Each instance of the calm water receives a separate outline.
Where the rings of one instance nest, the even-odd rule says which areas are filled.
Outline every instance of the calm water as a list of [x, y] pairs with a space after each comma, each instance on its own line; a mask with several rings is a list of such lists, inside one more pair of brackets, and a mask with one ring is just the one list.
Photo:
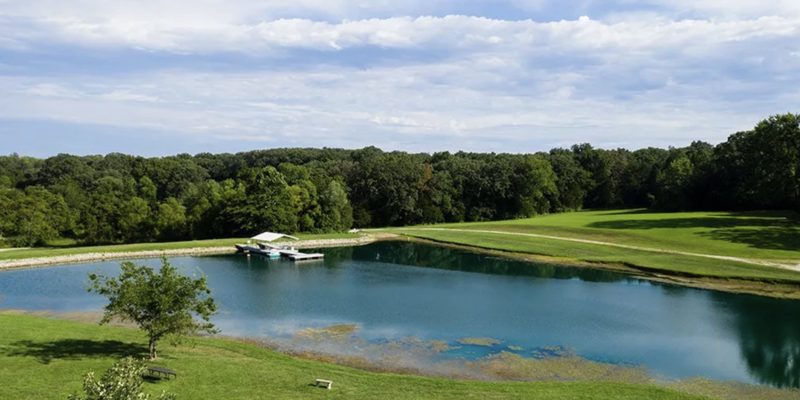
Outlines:
[[[287, 337], [304, 328], [356, 323], [361, 325], [360, 337], [373, 341], [411, 336], [425, 340], [443, 340], [453, 343], [465, 337], [489, 337], [504, 341], [502, 347], [463, 346], [448, 356], [472, 358], [481, 357], [512, 345], [532, 349], [557, 345], [575, 349], [580, 357], [608, 363], [643, 364], [656, 373], [678, 378], [697, 376], [789, 387], [800, 387], [800, 302], [778, 300], [652, 284], [613, 272], [525, 263], [434, 246], [399, 242], [383, 242], [360, 247], [327, 249], [325, 263], [300, 264], [243, 255], [171, 258], [172, 265], [203, 269], [222, 311], [212, 319], [228, 335]], [[0, 272], [0, 307], [36, 310], [79, 311], [100, 310], [106, 299], [85, 291], [88, 271], [115, 274], [119, 269], [119, 261]], [[160, 260], [143, 260], [150, 265], [159, 266]]]

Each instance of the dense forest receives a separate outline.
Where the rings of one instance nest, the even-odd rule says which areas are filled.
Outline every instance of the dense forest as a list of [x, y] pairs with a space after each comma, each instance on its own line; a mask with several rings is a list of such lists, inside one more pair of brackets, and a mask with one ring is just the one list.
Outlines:
[[686, 210], [733, 210], [800, 209], [800, 115], [788, 114], [769, 117], [751, 130], [734, 134], [717, 146], [698, 141], [685, 148], [625, 150], [603, 150], [584, 144], [534, 154], [426, 153], [385, 152], [373, 147], [356, 150], [330, 149], [276, 149], [230, 154], [188, 154], [159, 158], [146, 158], [116, 153], [81, 157], [63, 154], [43, 159], [13, 155], [0, 157], [0, 241], [13, 246], [39, 245], [58, 238], [68, 238], [84, 244], [119, 243], [248, 236], [263, 231], [324, 233], [358, 228], [468, 221], [515, 219], [588, 208], [645, 207], [669, 211]]

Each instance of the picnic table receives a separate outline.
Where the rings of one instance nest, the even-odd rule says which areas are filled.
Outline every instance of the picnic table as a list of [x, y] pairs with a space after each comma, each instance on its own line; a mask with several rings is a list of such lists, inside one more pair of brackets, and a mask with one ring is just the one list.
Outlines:
[[163, 375], [163, 378], [169, 379], [170, 375], [177, 378], [177, 373], [172, 370], [160, 367], [155, 366], [151, 366], [146, 368], [150, 374], [146, 377], [157, 379], [161, 379]]

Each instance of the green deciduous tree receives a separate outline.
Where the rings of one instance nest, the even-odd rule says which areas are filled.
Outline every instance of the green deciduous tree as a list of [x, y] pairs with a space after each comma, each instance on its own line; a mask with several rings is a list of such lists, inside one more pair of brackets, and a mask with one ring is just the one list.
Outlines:
[[557, 186], [558, 194], [555, 199], [553, 206], [554, 211], [559, 212], [580, 210], [583, 206], [586, 197], [592, 183], [590, 173], [582, 168], [570, 151], [563, 149], [551, 149], [549, 160], [557, 177]]
[[273, 167], [267, 167], [260, 169], [246, 169], [241, 172], [239, 182], [244, 190], [236, 192], [230, 196], [226, 196], [226, 206], [220, 215], [221, 218], [231, 223], [234, 230], [233, 234], [250, 236], [265, 231], [271, 231], [285, 233], [292, 233], [297, 231], [297, 218], [288, 185], [281, 174]]
[[368, 147], [360, 157], [359, 166], [359, 173], [350, 186], [353, 195], [352, 199], [357, 208], [366, 210], [371, 216], [370, 221], [373, 226], [397, 226], [417, 223], [421, 220], [422, 212], [417, 206], [417, 202], [419, 195], [419, 183], [422, 176], [423, 166], [409, 154], [403, 153], [381, 153], [376, 149]]
[[751, 168], [755, 195], [755, 200], [762, 204], [766, 204], [771, 208], [793, 208], [800, 209], [800, 115], [788, 114], [773, 116], [760, 122], [749, 137], [751, 143], [746, 161]]
[[186, 224], [185, 207], [180, 204], [177, 199], [170, 197], [166, 201], [159, 205], [156, 222], [157, 232], [157, 236], [162, 240], [179, 240], [184, 238], [184, 233]]
[[12, 238], [12, 243], [17, 246], [30, 246], [43, 244], [47, 241], [58, 237], [60, 233], [67, 231], [72, 227], [72, 220], [71, 215], [66, 204], [61, 196], [51, 193], [41, 186], [30, 186], [24, 192], [17, 190], [7, 190], [0, 194], [3, 199], [0, 203], [0, 217], [3, 221], [0, 225], [0, 234]]
[[152, 224], [150, 216], [150, 208], [147, 202], [143, 199], [139, 197], [134, 197], [121, 204], [120, 217], [119, 223], [120, 231], [127, 242], [144, 242], [153, 240], [153, 235]]
[[195, 278], [179, 274], [176, 268], [171, 266], [166, 258], [162, 258], [162, 267], [158, 273], [148, 266], [126, 262], [122, 263], [119, 277], [111, 277], [100, 274], [89, 274], [90, 283], [89, 290], [109, 298], [109, 304], [104, 307], [105, 312], [100, 324], [105, 324], [116, 318], [126, 321], [132, 321], [148, 334], [149, 341], [149, 351], [151, 359], [157, 359], [156, 346], [158, 341], [168, 335], [177, 340], [187, 335], [202, 332], [215, 333], [214, 325], [207, 321], [216, 312], [217, 308], [206, 280], [205, 276]]
[[13, 183], [10, 177], [5, 175], [0, 175], [0, 190], [5, 189], [9, 189], [13, 187]]
[[[152, 397], [141, 390], [144, 382], [142, 377], [147, 371], [145, 362], [128, 357], [117, 362], [98, 380], [93, 372], [89, 372], [84, 376], [83, 396], [75, 394], [68, 396], [68, 400], [148, 400]], [[178, 397], [174, 394], [162, 391], [157, 400], [173, 400]]]
[[317, 230], [316, 227], [317, 223], [320, 219], [321, 210], [316, 186], [312, 183], [308, 169], [303, 166], [296, 166], [292, 164], [284, 163], [279, 166], [280, 172], [289, 186], [288, 190], [291, 196], [293, 208], [297, 217], [298, 225], [298, 230], [306, 232], [312, 232]]
[[320, 229], [325, 232], [340, 232], [349, 229], [353, 224], [353, 211], [342, 184], [337, 181], [331, 181], [327, 189], [323, 191], [320, 197], [322, 212], [320, 223]]
[[688, 201], [690, 197], [688, 192], [694, 172], [694, 168], [689, 158], [682, 154], [680, 154], [671, 161], [664, 170], [659, 173], [657, 180], [659, 189], [659, 193], [656, 199], [656, 205], [663, 209], [672, 211], [689, 209]]
[[522, 177], [521, 182], [516, 184], [515, 190], [518, 194], [519, 198], [519, 202], [515, 210], [517, 217], [529, 217], [539, 214], [544, 214], [549, 212], [551, 207], [550, 199], [554, 199], [558, 197], [558, 190], [556, 185], [557, 177], [552, 168], [551, 164], [543, 157], [538, 155], [527, 156], [524, 165], [518, 175]]

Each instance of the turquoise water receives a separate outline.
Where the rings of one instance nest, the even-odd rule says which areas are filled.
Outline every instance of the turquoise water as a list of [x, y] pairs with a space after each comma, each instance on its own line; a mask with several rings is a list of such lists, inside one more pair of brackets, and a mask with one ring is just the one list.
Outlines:
[[[650, 283], [615, 272], [522, 262], [429, 245], [400, 242], [382, 242], [365, 246], [319, 250], [327, 255], [324, 262], [300, 263], [239, 255], [171, 258], [172, 264], [194, 272], [198, 267], [206, 274], [221, 312], [212, 319], [228, 335], [287, 338], [308, 327], [320, 328], [336, 324], [360, 324], [359, 337], [373, 343], [410, 336], [424, 340], [443, 340], [455, 345], [462, 338], [494, 338], [504, 343], [492, 347], [463, 345], [442, 355], [448, 357], [479, 358], [515, 345], [526, 349], [518, 354], [530, 356], [532, 350], [555, 347], [568, 348], [587, 359], [608, 363], [644, 365], [654, 373], [676, 378], [696, 376], [786, 387], [800, 387], [800, 302], [700, 290]], [[119, 271], [119, 261], [0, 272], [0, 308], [66, 311], [97, 311], [105, 304], [105, 298], [86, 292], [87, 273], [101, 271], [112, 275]], [[140, 261], [157, 267], [161, 260], [151, 259]]]

